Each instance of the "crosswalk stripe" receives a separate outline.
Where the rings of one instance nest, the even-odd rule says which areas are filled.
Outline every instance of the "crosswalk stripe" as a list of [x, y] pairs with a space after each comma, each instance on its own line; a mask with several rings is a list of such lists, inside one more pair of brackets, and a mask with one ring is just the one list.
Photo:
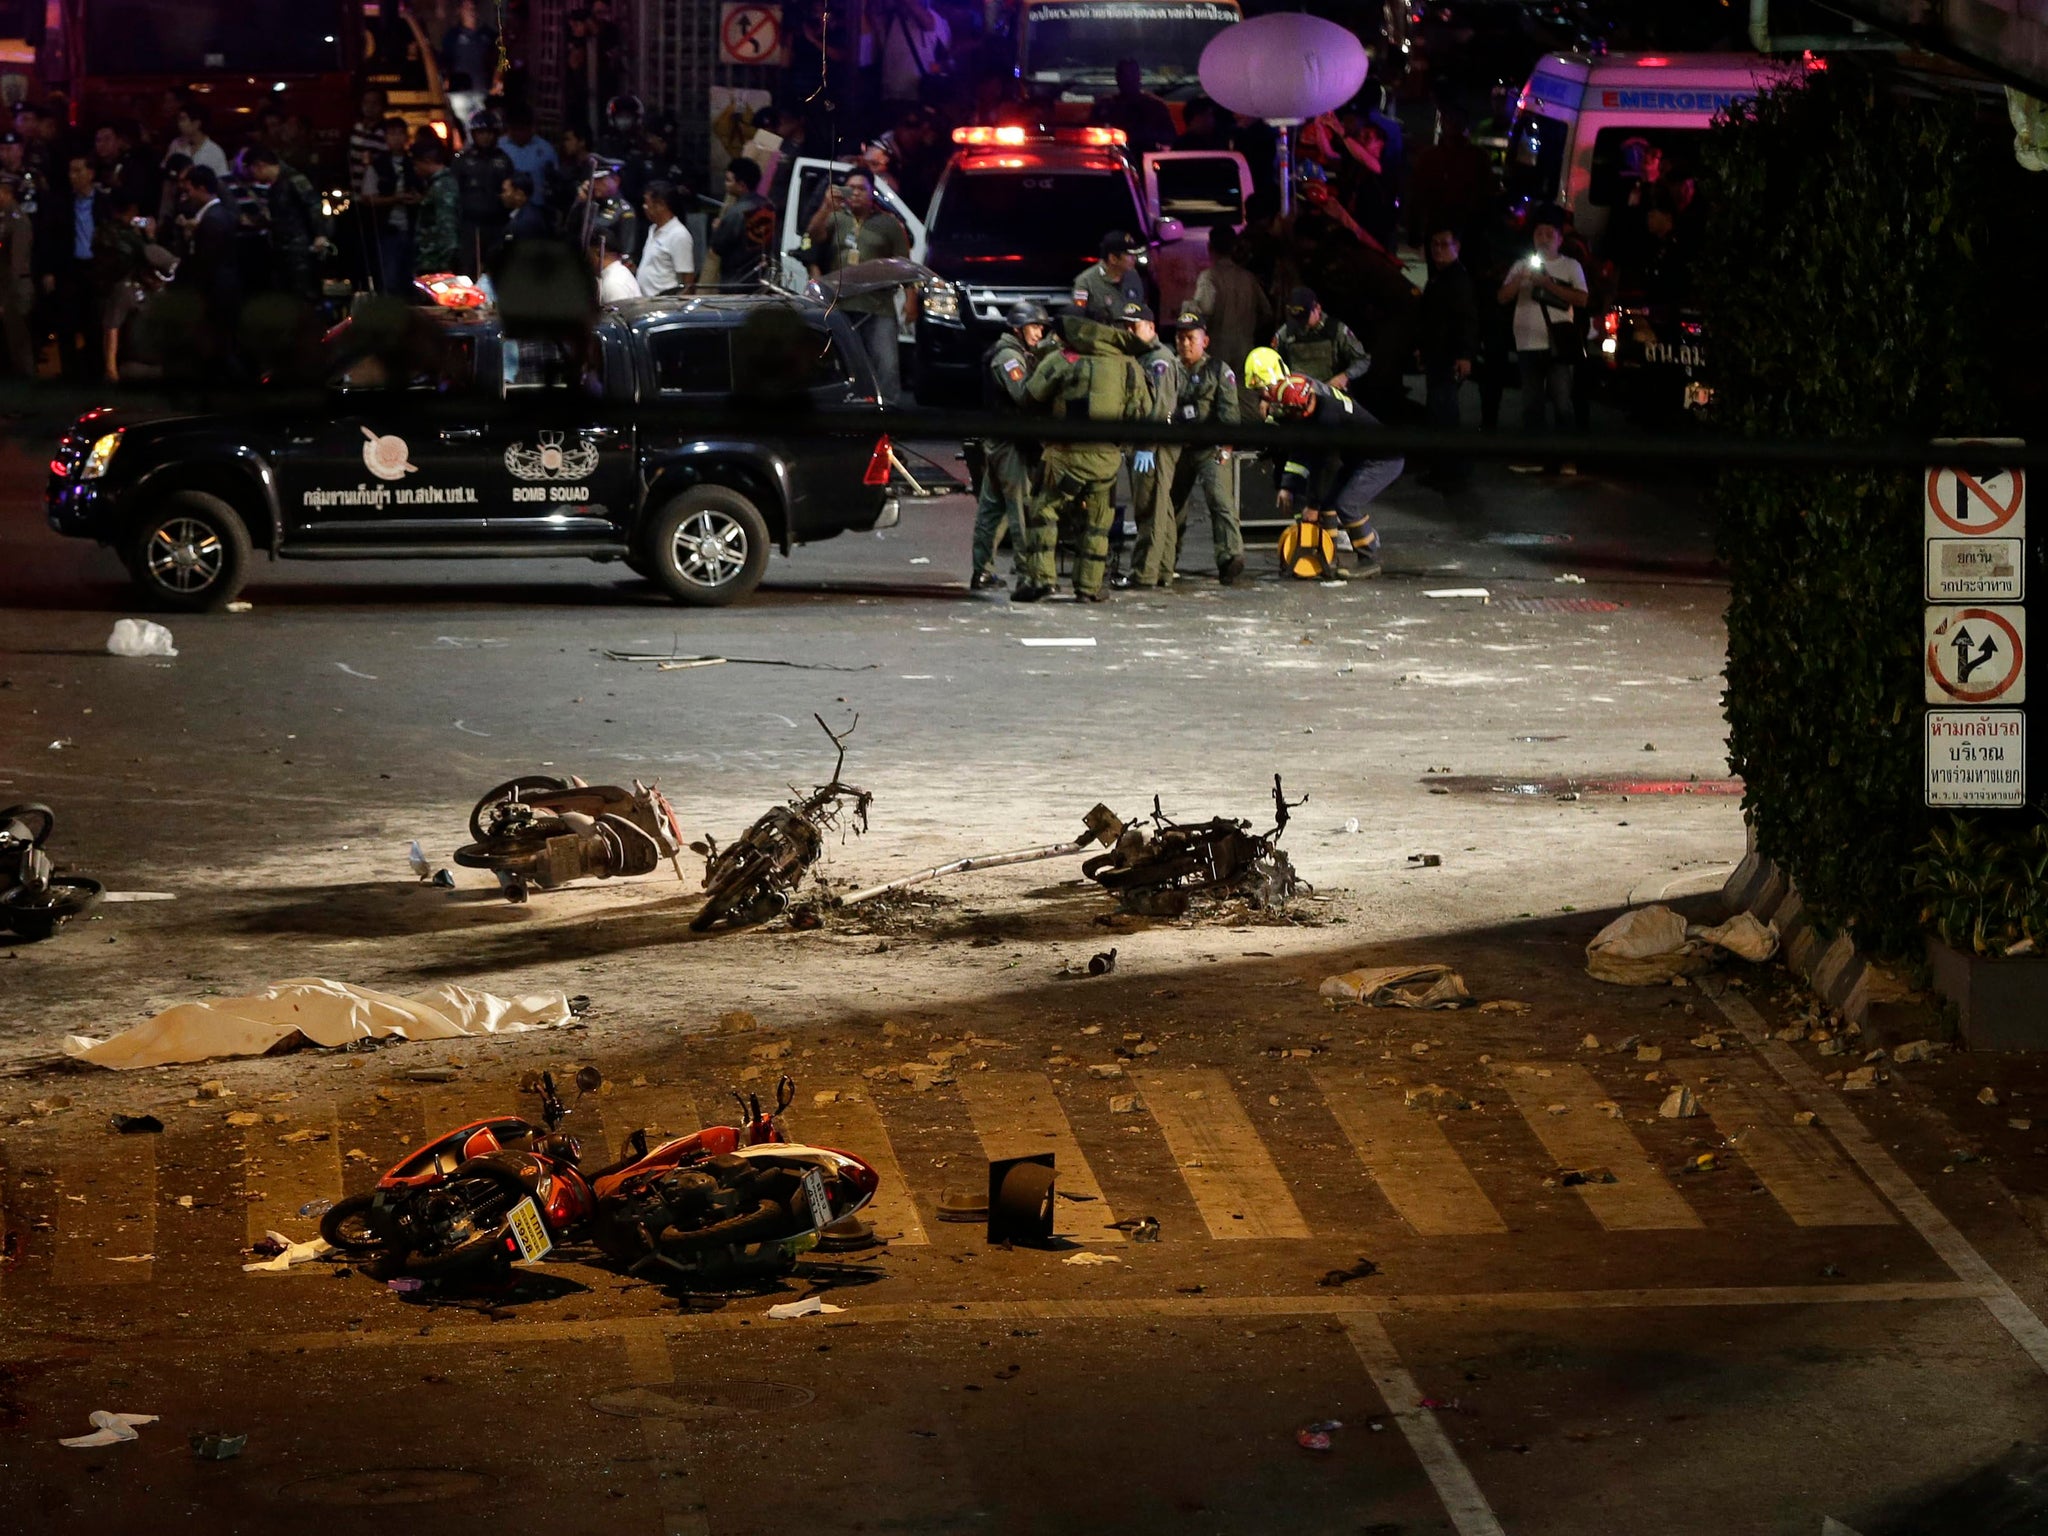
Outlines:
[[1319, 1090], [1360, 1159], [1395, 1209], [1420, 1236], [1447, 1236], [1506, 1232], [1506, 1225], [1452, 1145], [1434, 1112], [1406, 1105], [1401, 1088], [1375, 1087], [1360, 1078], [1344, 1078], [1332, 1073], [1314, 1073]]
[[[242, 1129], [244, 1189], [261, 1193], [263, 1198], [247, 1203], [246, 1238], [252, 1244], [272, 1229], [298, 1241], [316, 1234], [319, 1215], [299, 1216], [300, 1208], [316, 1200], [336, 1201], [343, 1193], [340, 1134], [335, 1116], [291, 1117], [281, 1124], [268, 1121]], [[303, 1129], [325, 1134], [324, 1139], [290, 1142], [283, 1139]]]
[[1849, 1169], [1816, 1126], [1794, 1127], [1792, 1117], [1797, 1107], [1789, 1094], [1766, 1086], [1724, 1082], [1697, 1090], [1716, 1127], [1798, 1226], [1859, 1226], [1896, 1225], [1896, 1219], [1882, 1200]]
[[1183, 1069], [1144, 1076], [1144, 1103], [1159, 1127], [1213, 1238], [1306, 1238], [1310, 1232], [1282, 1176], [1221, 1070]]
[[156, 1134], [112, 1136], [58, 1165], [57, 1231], [51, 1278], [58, 1285], [144, 1284], [154, 1279], [155, 1262], [113, 1262], [119, 1259], [154, 1253], [156, 1240], [158, 1187]]
[[[590, 1101], [599, 1111], [594, 1129], [603, 1141], [602, 1149], [585, 1145], [582, 1164], [589, 1169], [604, 1166], [618, 1156], [625, 1139], [635, 1130], [645, 1129], [650, 1148], [672, 1137], [689, 1134], [706, 1125], [691, 1095], [681, 1087], [657, 1085], [608, 1085], [602, 1095]], [[579, 1129], [572, 1119], [568, 1128], [586, 1136], [593, 1128], [589, 1120]]]
[[[1608, 1230], [1698, 1229], [1702, 1224], [1697, 1214], [1655, 1166], [1626, 1124], [1597, 1106], [1610, 1097], [1587, 1069], [1574, 1064], [1495, 1063], [1494, 1070], [1549, 1155], [1562, 1167], [1588, 1172], [1604, 1168], [1616, 1182], [1589, 1182], [1575, 1186], [1597, 1220]], [[1550, 1072], [1546, 1078], [1516, 1072], [1517, 1064]], [[1564, 1105], [1564, 1113], [1551, 1114], [1550, 1105]]]
[[1061, 1107], [1051, 1081], [1044, 1074], [1030, 1072], [965, 1074], [958, 1083], [986, 1155], [991, 1159], [1054, 1153], [1058, 1191], [1087, 1198], [1079, 1201], [1055, 1200], [1055, 1234], [1096, 1243], [1121, 1242], [1125, 1235], [1111, 1225], [1117, 1219]]
[[812, 1084], [811, 1093], [837, 1091], [840, 1097], [832, 1103], [806, 1102], [802, 1094], [785, 1119], [787, 1132], [794, 1141], [845, 1151], [871, 1164], [881, 1177], [876, 1196], [862, 1214], [880, 1236], [898, 1245], [925, 1245], [930, 1241], [876, 1105], [869, 1100], [866, 1084], [856, 1081]]

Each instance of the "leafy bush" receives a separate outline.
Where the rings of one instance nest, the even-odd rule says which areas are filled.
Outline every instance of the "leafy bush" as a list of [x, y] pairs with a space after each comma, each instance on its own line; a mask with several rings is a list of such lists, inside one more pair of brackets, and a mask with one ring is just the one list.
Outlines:
[[[1737, 106], [1710, 134], [1700, 194], [1708, 213], [1698, 272], [1717, 368], [1714, 412], [1720, 427], [1750, 437], [1904, 439], [1999, 431], [2002, 415], [1987, 383], [1994, 345], [1986, 273], [2000, 142], [1963, 101], [1903, 93], [1877, 64], [1837, 60], [1831, 69]], [[1922, 805], [1922, 495], [1917, 474], [1847, 472], [1729, 473], [1722, 478], [1722, 551], [1731, 575], [1727, 708], [1732, 766], [1746, 780], [1745, 808], [1762, 851], [1790, 874], [1817, 920], [1882, 953], [1916, 948], [1920, 909], [1903, 876], [1935, 819]]]
[[1958, 816], [1947, 829], [1934, 830], [1911, 871], [1911, 889], [1920, 902], [1920, 921], [1954, 949], [1985, 955], [2003, 955], [2018, 945], [2037, 951], [2048, 934], [2048, 822], [2038, 822], [2014, 837], [2004, 830]]

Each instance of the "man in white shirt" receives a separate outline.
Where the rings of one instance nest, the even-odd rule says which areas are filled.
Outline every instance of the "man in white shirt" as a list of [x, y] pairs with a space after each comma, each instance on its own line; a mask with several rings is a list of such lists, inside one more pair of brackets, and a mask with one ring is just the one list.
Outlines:
[[604, 220], [593, 227], [589, 247], [590, 257], [597, 271], [597, 291], [599, 304], [612, 304], [641, 297], [641, 289], [631, 268], [623, 261], [615, 243], [616, 227]]
[[886, 110], [920, 103], [923, 78], [946, 73], [951, 41], [949, 23], [925, 0], [897, 0], [884, 11], [881, 23], [881, 91]]
[[205, 107], [195, 104], [180, 108], [176, 118], [176, 138], [168, 153], [183, 153], [196, 165], [203, 165], [218, 177], [228, 176], [228, 164], [225, 152], [208, 135], [209, 118]]
[[639, 262], [638, 287], [643, 297], [662, 297], [689, 292], [694, 286], [696, 271], [693, 243], [686, 227], [673, 209], [674, 185], [666, 180], [650, 181], [643, 195], [643, 209], [649, 221], [649, 229]]
[[[1560, 341], [1566, 335], [1582, 338], [1584, 322], [1581, 312], [1589, 301], [1588, 283], [1579, 261], [1561, 254], [1564, 215], [1553, 206], [1538, 210], [1531, 231], [1534, 253], [1513, 263], [1496, 297], [1501, 304], [1513, 304], [1513, 339], [1523, 389], [1522, 427], [1531, 435], [1548, 430], [1549, 408], [1554, 408], [1559, 427], [1572, 423], [1572, 377], [1579, 358], [1553, 346], [1552, 327], [1558, 327]], [[1512, 465], [1517, 472], [1534, 472], [1540, 465]]]

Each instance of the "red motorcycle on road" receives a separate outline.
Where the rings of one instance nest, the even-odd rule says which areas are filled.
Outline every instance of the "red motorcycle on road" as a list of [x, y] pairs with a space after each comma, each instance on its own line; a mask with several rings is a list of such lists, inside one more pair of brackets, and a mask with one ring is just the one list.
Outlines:
[[[773, 1112], [764, 1112], [757, 1097], [742, 1099], [743, 1125], [711, 1127], [649, 1147], [643, 1130], [632, 1134], [615, 1162], [592, 1172], [581, 1168], [581, 1142], [559, 1129], [567, 1114], [550, 1074], [542, 1074], [542, 1125], [509, 1115], [470, 1123], [425, 1143], [387, 1171], [375, 1190], [339, 1202], [322, 1216], [321, 1235], [343, 1254], [400, 1274], [429, 1278], [542, 1258], [560, 1243], [590, 1238], [610, 1257], [635, 1268], [652, 1263], [691, 1276], [779, 1272], [816, 1243], [821, 1230], [854, 1214], [871, 1199], [880, 1180], [873, 1167], [847, 1153], [789, 1143], [778, 1121], [795, 1094], [792, 1079], [781, 1079]], [[602, 1075], [588, 1067], [577, 1078], [584, 1093], [601, 1086]]]

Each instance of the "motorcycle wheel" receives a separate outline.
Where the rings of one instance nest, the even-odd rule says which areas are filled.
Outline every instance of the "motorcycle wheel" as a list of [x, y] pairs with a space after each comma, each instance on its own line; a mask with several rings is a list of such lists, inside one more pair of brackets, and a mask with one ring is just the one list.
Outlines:
[[365, 1219], [376, 1198], [373, 1192], [349, 1196], [337, 1202], [321, 1215], [319, 1227], [321, 1237], [337, 1251], [353, 1256], [366, 1256], [382, 1250], [386, 1244], [372, 1233]]
[[749, 859], [740, 863], [710, 890], [704, 906], [689, 923], [693, 932], [706, 932], [725, 919], [738, 917], [744, 910], [773, 893], [757, 886], [758, 859]]
[[52, 876], [44, 891], [17, 893], [15, 898], [0, 904], [0, 927], [8, 927], [26, 940], [49, 939], [64, 922], [90, 913], [99, 904], [105, 887], [96, 880], [74, 876]]
[[54, 829], [54, 812], [47, 805], [32, 802], [14, 805], [0, 810], [0, 826], [19, 819], [28, 829], [32, 846], [40, 848]]
[[508, 798], [525, 796], [534, 793], [554, 793], [564, 791], [571, 787], [566, 781], [558, 777], [546, 775], [524, 775], [504, 782], [487, 792], [472, 809], [469, 825], [473, 839], [480, 843], [486, 840], [487, 834], [483, 818], [492, 805]]

